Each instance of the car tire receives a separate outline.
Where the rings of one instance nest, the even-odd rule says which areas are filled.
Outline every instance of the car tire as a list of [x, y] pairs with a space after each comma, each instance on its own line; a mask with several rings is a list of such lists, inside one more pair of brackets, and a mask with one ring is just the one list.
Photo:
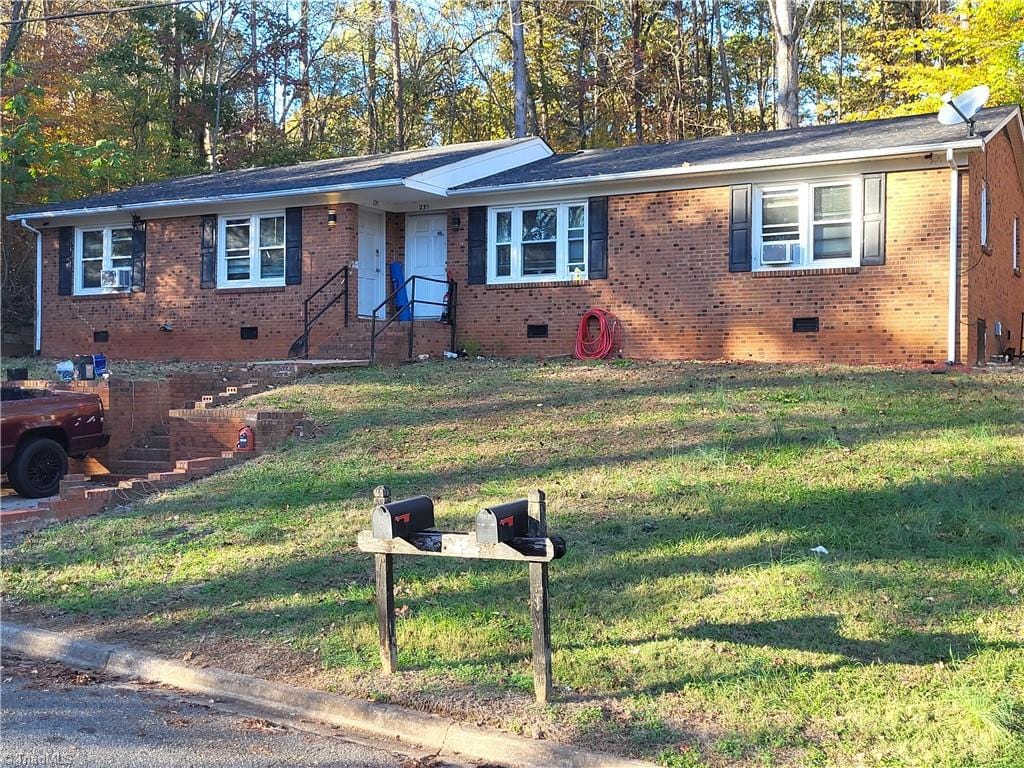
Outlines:
[[68, 457], [61, 444], [51, 439], [41, 437], [30, 440], [19, 447], [18, 452], [8, 471], [8, 477], [13, 488], [22, 496], [28, 498], [40, 498], [54, 495], [58, 493], [61, 481], [68, 471]]

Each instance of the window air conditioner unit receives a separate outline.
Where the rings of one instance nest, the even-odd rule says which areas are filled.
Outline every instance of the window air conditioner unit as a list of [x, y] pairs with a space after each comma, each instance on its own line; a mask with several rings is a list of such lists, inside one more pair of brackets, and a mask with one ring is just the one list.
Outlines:
[[131, 268], [123, 268], [118, 268], [101, 271], [100, 279], [101, 287], [108, 289], [126, 289], [131, 287], [132, 272]]
[[761, 262], [765, 264], [780, 265], [793, 263], [798, 247], [798, 243], [779, 242], [781, 243], [766, 243], [762, 245], [761, 258]]

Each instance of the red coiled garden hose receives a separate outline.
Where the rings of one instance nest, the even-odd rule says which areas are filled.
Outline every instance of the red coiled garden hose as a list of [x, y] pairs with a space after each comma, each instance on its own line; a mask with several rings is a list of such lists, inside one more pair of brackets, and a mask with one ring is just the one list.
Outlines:
[[[587, 311], [580, 321], [575, 348], [575, 357], [584, 360], [594, 360], [603, 359], [614, 351], [619, 322], [617, 317], [608, 311], [598, 308], [594, 308]], [[593, 317], [597, 322], [597, 335], [591, 339], [590, 330], [590, 321]]]

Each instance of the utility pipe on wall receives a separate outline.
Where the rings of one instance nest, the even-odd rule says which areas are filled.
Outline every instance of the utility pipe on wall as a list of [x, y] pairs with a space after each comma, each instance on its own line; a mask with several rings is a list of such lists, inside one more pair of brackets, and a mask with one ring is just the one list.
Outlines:
[[34, 355], [38, 356], [41, 351], [42, 303], [42, 232], [29, 225], [24, 217], [20, 222], [22, 227], [36, 234], [36, 283]]
[[950, 218], [949, 241], [949, 280], [948, 303], [947, 346], [947, 361], [951, 364], [957, 362], [958, 297], [959, 277], [958, 261], [959, 219], [959, 169], [955, 161], [953, 149], [948, 148], [946, 152], [946, 160], [950, 170]]

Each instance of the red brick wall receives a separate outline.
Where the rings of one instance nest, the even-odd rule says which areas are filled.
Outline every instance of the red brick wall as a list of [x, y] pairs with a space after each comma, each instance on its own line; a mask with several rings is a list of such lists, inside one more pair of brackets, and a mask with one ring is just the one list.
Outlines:
[[[224, 289], [200, 289], [200, 217], [153, 219], [147, 223], [147, 279], [146, 292], [74, 297], [57, 296], [58, 231], [50, 230], [44, 235], [42, 353], [52, 357], [102, 351], [113, 359], [251, 360], [284, 358], [295, 339], [302, 333], [302, 301], [337, 269], [356, 260], [356, 205], [337, 205], [338, 225], [332, 230], [327, 227], [326, 207], [305, 208], [303, 218], [303, 284], [276, 288]], [[341, 301], [326, 314], [317, 332], [325, 339], [329, 323], [341, 324]], [[240, 340], [241, 326], [258, 326], [258, 340]], [[93, 331], [108, 330], [109, 343], [93, 343]], [[170, 322], [174, 331], [161, 332], [160, 325]], [[354, 278], [351, 297], [354, 312]]]
[[[449, 232], [450, 268], [460, 282], [459, 315], [460, 338], [478, 342], [484, 351], [505, 356], [571, 353], [580, 316], [590, 306], [612, 310], [623, 322], [622, 349], [630, 357], [898, 363], [945, 359], [948, 270], [948, 174], [943, 170], [889, 174], [887, 186], [887, 258], [885, 266], [785, 275], [728, 272], [728, 189], [723, 187], [614, 197], [609, 200], [609, 279], [574, 285], [506, 287], [467, 285], [466, 229]], [[793, 334], [793, 317], [819, 316], [820, 333]], [[526, 339], [527, 323], [549, 324], [548, 339]]]
[[[1024, 310], [1024, 277], [1012, 271], [1012, 222], [1015, 215], [1019, 217], [1024, 228], [1024, 189], [1021, 182], [1024, 143], [1017, 124], [1014, 120], [998, 135], [990, 140], [985, 154], [975, 153], [969, 163], [969, 225], [962, 262], [966, 277], [966, 300], [960, 329], [966, 334], [966, 362], [974, 364], [978, 357], [976, 324], [979, 319], [985, 320], [986, 330], [985, 357], [1000, 352], [1001, 345], [994, 332], [997, 320], [1003, 324], [1002, 345], [1020, 350], [1021, 315]], [[986, 176], [988, 181], [988, 201], [990, 208], [989, 233], [989, 247], [983, 249], [980, 242], [981, 189]]]
[[221, 452], [235, 449], [240, 429], [247, 424], [254, 430], [254, 451], [260, 453], [278, 446], [291, 435], [297, 422], [303, 418], [303, 412], [285, 412], [248, 409], [215, 408], [211, 409], [172, 410], [169, 415], [169, 427], [172, 461], [215, 455]]
[[[622, 320], [622, 352], [629, 357], [904, 363], [946, 359], [948, 268], [948, 170], [889, 173], [887, 188], [887, 263], [881, 267], [786, 274], [730, 274], [727, 269], [728, 189], [724, 187], [618, 196], [609, 200], [609, 278], [580, 285], [467, 286], [466, 210], [460, 210], [457, 230], [449, 216], [449, 269], [459, 283], [458, 328], [462, 342], [476, 342], [482, 352], [505, 356], [570, 354], [580, 316], [589, 307], [608, 308]], [[147, 293], [93, 298], [56, 297], [56, 232], [45, 238], [43, 353], [58, 356], [93, 350], [124, 358], [262, 359], [283, 357], [302, 330], [302, 300], [335, 270], [356, 260], [356, 206], [337, 205], [339, 224], [333, 231], [327, 228], [325, 207], [307, 208], [304, 213], [304, 285], [273, 289], [199, 289], [199, 218], [154, 220], [149, 223]], [[970, 313], [1005, 314], [1004, 323], [1016, 333], [1012, 318], [1018, 292], [980, 268], [961, 298]], [[312, 337], [311, 349], [362, 350], [369, 344], [365, 324], [355, 322], [333, 342], [329, 334], [343, 327], [340, 301], [324, 318]], [[402, 258], [404, 214], [387, 214], [387, 259]], [[819, 316], [819, 333], [793, 334], [793, 317]], [[437, 354], [446, 346], [439, 333], [424, 334], [416, 350]], [[548, 324], [549, 338], [526, 340], [526, 324]], [[239, 341], [241, 325], [258, 325], [259, 341]], [[976, 206], [975, 182], [965, 174], [962, 196]], [[351, 316], [355, 318], [357, 275], [353, 269], [349, 287]], [[110, 331], [109, 344], [92, 344], [93, 329]], [[175, 331], [161, 334], [159, 324], [172, 321]], [[994, 241], [994, 262], [1007, 247]], [[960, 334], [964, 352], [970, 334]], [[1008, 175], [1009, 161], [997, 163]], [[1004, 184], [993, 177], [993, 189]]]

